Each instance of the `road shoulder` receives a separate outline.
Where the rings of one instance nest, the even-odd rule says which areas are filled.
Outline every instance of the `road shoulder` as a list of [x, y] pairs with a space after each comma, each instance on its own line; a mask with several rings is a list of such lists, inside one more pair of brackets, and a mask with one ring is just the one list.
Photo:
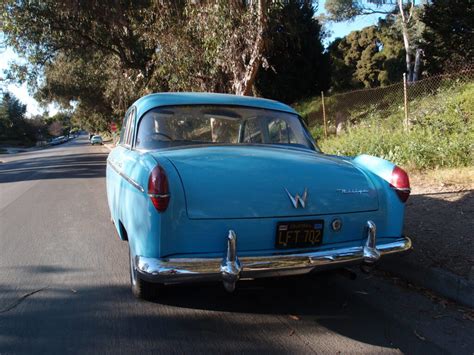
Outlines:
[[413, 250], [403, 255], [395, 255], [384, 258], [379, 265], [380, 269], [387, 271], [412, 283], [431, 290], [444, 297], [455, 301], [466, 306], [474, 308], [474, 256], [472, 252], [474, 248], [474, 236], [472, 232], [474, 228], [474, 167], [447, 169], [414, 174], [410, 177], [412, 181], [413, 193], [407, 203], [404, 233], [412, 239], [413, 245]]

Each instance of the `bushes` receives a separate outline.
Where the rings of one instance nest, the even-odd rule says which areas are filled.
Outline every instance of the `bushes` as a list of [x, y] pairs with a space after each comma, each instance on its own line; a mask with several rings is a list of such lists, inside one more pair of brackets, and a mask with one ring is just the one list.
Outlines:
[[[405, 132], [403, 126], [403, 114], [395, 110], [387, 117], [374, 113], [357, 124], [347, 127], [343, 133], [318, 142], [324, 152], [331, 154], [354, 156], [363, 153], [374, 155], [390, 160], [409, 169], [424, 169], [440, 167], [456, 167], [474, 165], [474, 126], [473, 122], [474, 108], [474, 82], [455, 88], [447, 88], [440, 90], [437, 94], [424, 97], [410, 102], [410, 132]], [[312, 127], [311, 131], [316, 136], [320, 135], [320, 127]]]

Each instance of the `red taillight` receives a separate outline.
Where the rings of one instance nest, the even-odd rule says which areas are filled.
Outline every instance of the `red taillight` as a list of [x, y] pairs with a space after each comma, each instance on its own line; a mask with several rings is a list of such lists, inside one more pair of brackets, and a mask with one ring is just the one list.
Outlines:
[[390, 185], [396, 192], [402, 202], [406, 202], [411, 192], [409, 179], [408, 175], [404, 170], [397, 166], [395, 166], [392, 172], [391, 178]]
[[167, 209], [170, 199], [169, 188], [167, 176], [163, 168], [158, 165], [152, 171], [149, 177], [148, 186], [148, 194], [153, 204], [158, 211], [161, 212], [165, 211]]

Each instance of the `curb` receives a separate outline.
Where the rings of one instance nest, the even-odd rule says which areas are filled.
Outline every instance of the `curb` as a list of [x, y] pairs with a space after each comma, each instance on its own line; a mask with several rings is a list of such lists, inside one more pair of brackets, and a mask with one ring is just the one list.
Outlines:
[[411, 263], [403, 260], [403, 255], [398, 256], [395, 255], [387, 257], [379, 263], [378, 268], [382, 270], [387, 271], [419, 286], [429, 289], [442, 296], [457, 302], [468, 307], [474, 308], [474, 282], [466, 279], [453, 273], [447, 271], [436, 267], [431, 268]]

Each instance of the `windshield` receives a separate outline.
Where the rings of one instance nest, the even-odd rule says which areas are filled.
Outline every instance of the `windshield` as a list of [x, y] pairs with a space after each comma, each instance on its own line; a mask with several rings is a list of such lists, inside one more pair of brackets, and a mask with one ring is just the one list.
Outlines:
[[210, 106], [173, 106], [154, 109], [145, 114], [139, 124], [136, 142], [136, 149], [157, 149], [184, 145], [209, 144], [265, 144], [295, 146], [315, 150], [315, 147], [308, 133], [297, 115], [278, 111], [244, 107]]

